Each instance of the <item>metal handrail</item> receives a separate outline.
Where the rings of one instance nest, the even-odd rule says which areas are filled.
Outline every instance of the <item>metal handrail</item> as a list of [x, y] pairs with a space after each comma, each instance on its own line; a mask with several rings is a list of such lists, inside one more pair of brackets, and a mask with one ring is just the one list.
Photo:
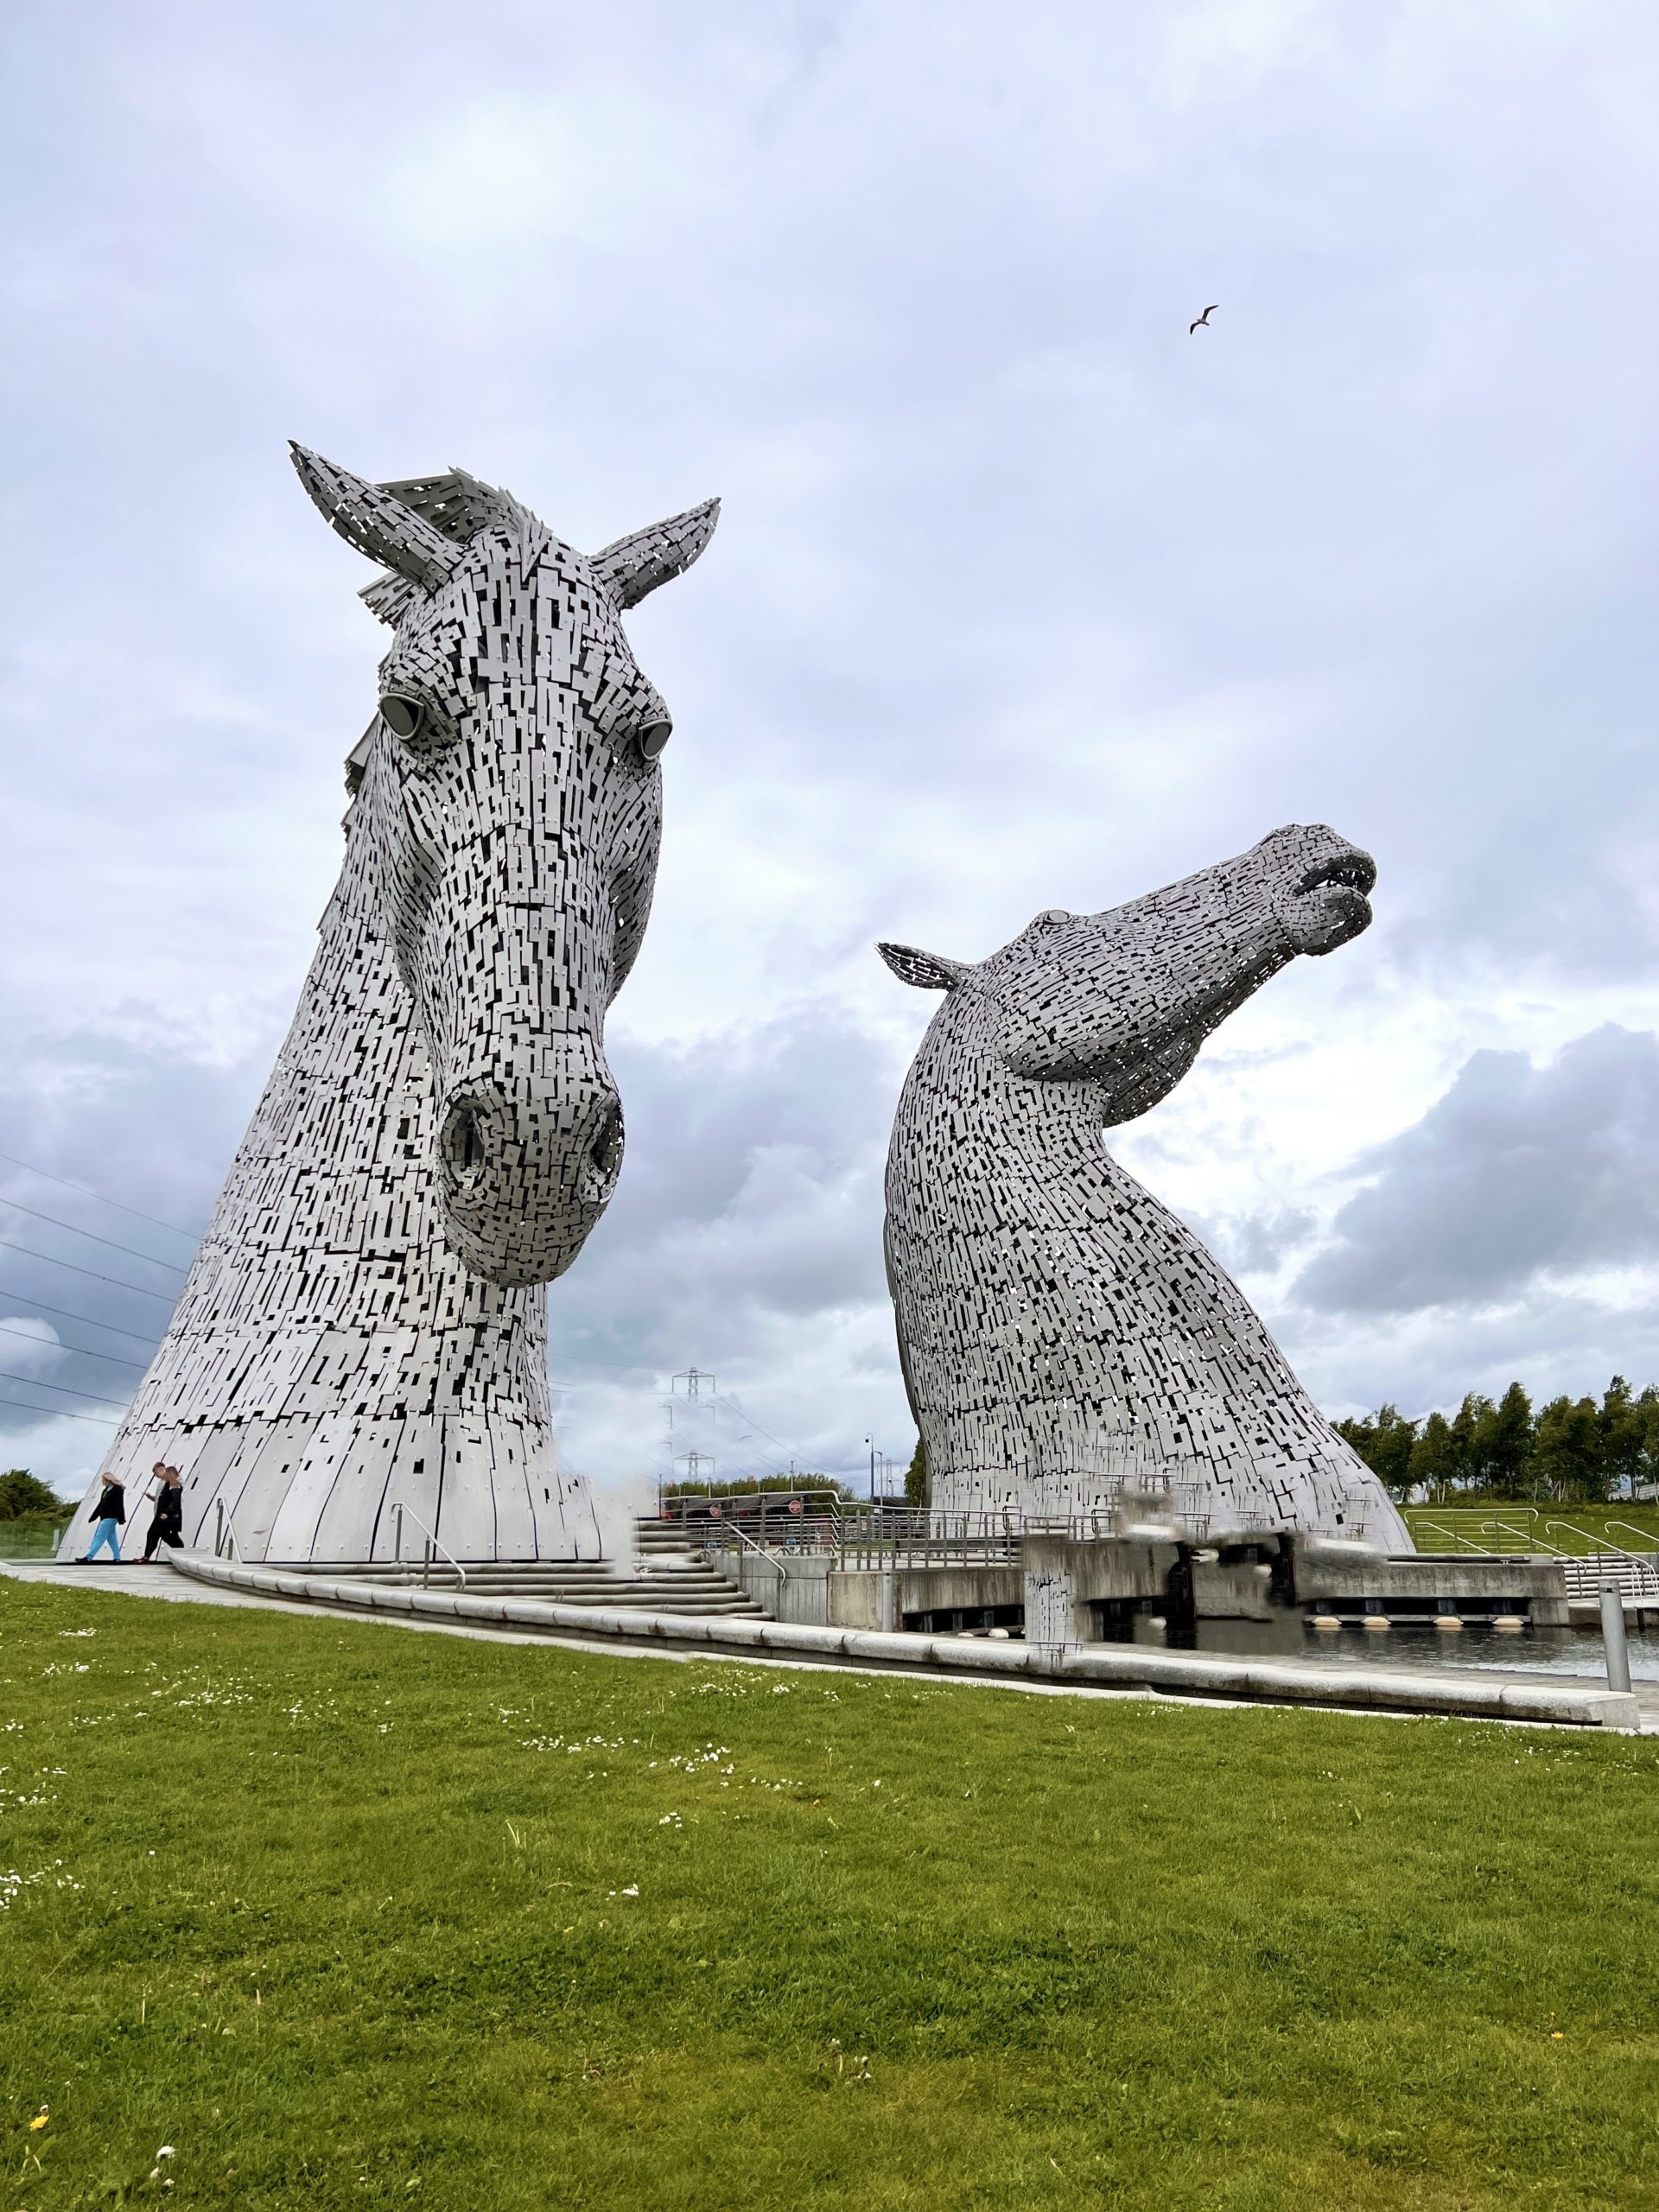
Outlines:
[[1624, 1559], [1632, 1556], [1624, 1548], [1616, 1546], [1589, 1531], [1579, 1529], [1569, 1523], [1551, 1520], [1545, 1523], [1546, 1530], [1560, 1529], [1581, 1538], [1584, 1541], [1602, 1550], [1612, 1552], [1617, 1558]]
[[1535, 1529], [1522, 1529], [1503, 1522], [1489, 1519], [1480, 1524], [1483, 1530], [1493, 1529], [1516, 1535], [1535, 1546], [1538, 1550], [1553, 1557], [1566, 1558], [1573, 1555], [1549, 1543], [1546, 1537], [1540, 1535]]
[[221, 1559], [225, 1554], [227, 1537], [231, 1556], [236, 1564], [245, 1564], [240, 1551], [233, 1524], [233, 1512], [227, 1515], [223, 1499], [216, 1498], [214, 1502], [216, 1516], [214, 1541], [214, 1556]]
[[842, 1503], [838, 1491], [805, 1485], [793, 1490], [768, 1491], [751, 1491], [706, 1495], [701, 1492], [671, 1492], [659, 1501], [658, 1518], [684, 1523], [712, 1521], [724, 1524], [740, 1516], [766, 1523], [772, 1519], [839, 1521]]
[[406, 1515], [427, 1540], [428, 1549], [423, 1561], [424, 1583], [429, 1577], [432, 1551], [438, 1551], [448, 1560], [458, 1576], [460, 1586], [464, 1589], [467, 1583], [467, 1570], [431, 1529], [402, 1501], [393, 1501], [392, 1505], [394, 1518], [394, 1560], [401, 1564], [404, 1521]]
[[1478, 1554], [1484, 1554], [1484, 1548], [1463, 1536], [1459, 1532], [1440, 1522], [1420, 1517], [1418, 1525], [1449, 1538], [1455, 1546], [1459, 1545]]
[[1643, 1549], [1649, 1550], [1659, 1549], [1659, 1539], [1656, 1539], [1652, 1531], [1641, 1529], [1619, 1519], [1609, 1518], [1604, 1521], [1604, 1526], [1610, 1528], [1616, 1527], [1626, 1529], [1647, 1539]]
[[721, 1524], [727, 1532], [737, 1536], [741, 1543], [745, 1545], [779, 1573], [781, 1580], [786, 1582], [789, 1578], [788, 1569], [782, 1560], [758, 1543], [736, 1522]]

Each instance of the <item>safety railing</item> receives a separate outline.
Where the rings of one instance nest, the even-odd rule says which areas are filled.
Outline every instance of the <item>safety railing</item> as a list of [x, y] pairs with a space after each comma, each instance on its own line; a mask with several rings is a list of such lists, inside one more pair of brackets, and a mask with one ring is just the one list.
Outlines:
[[880, 1570], [899, 1567], [913, 1571], [1013, 1563], [1019, 1560], [1023, 1524], [1021, 1516], [1008, 1511], [950, 1512], [925, 1507], [879, 1506], [849, 1510], [842, 1518], [836, 1564], [844, 1569]]
[[1659, 1601], [1659, 1572], [1648, 1560], [1622, 1553], [1599, 1553], [1588, 1557], [1564, 1557], [1558, 1560], [1569, 1599], [1584, 1599], [1596, 1596], [1603, 1583], [1611, 1579], [1627, 1597]]
[[[642, 1518], [641, 1528], [677, 1526], [687, 1543], [709, 1552], [751, 1549], [775, 1560], [801, 1553], [830, 1553], [839, 1569], [912, 1569], [1018, 1563], [1027, 1535], [1046, 1535], [1085, 1542], [1160, 1534], [1192, 1544], [1278, 1530], [1283, 1521], [1259, 1515], [1215, 1515], [1211, 1493], [1194, 1484], [1157, 1489], [1115, 1478], [1088, 1477], [1096, 1496], [1088, 1505], [1039, 1514], [1001, 1508], [969, 1511], [884, 1503], [855, 1503], [830, 1492], [755, 1492], [669, 1497], [657, 1522]], [[1353, 1497], [1340, 1534], [1363, 1543], [1367, 1535], [1363, 1498]], [[1478, 1553], [1486, 1548], [1448, 1529], [1440, 1531], [1454, 1547]]]
[[1605, 1553], [1620, 1559], [1629, 1556], [1625, 1549], [1595, 1534], [1564, 1522], [1552, 1519], [1544, 1523], [1546, 1535], [1552, 1532], [1571, 1535], [1589, 1548], [1587, 1553], [1578, 1556], [1597, 1555]]
[[764, 1548], [777, 1543], [797, 1548], [833, 1548], [844, 1503], [836, 1491], [804, 1489], [794, 1492], [739, 1492], [713, 1497], [697, 1494], [671, 1495], [662, 1499], [660, 1518], [680, 1527], [690, 1542], [719, 1547], [724, 1532], [741, 1528]]
[[[1428, 1533], [1447, 1541], [1453, 1549], [1489, 1558], [1503, 1548], [1476, 1538], [1503, 1532], [1503, 1525], [1489, 1522], [1476, 1523], [1473, 1535], [1465, 1534], [1463, 1529], [1438, 1520], [1432, 1520], [1420, 1512], [1414, 1516], [1410, 1526], [1414, 1538]], [[1520, 1535], [1529, 1551], [1541, 1548], [1553, 1553], [1554, 1548], [1541, 1544], [1526, 1531], [1509, 1531]]]
[[1449, 1541], [1454, 1549], [1487, 1555], [1510, 1554], [1540, 1554], [1553, 1557], [1566, 1555], [1560, 1548], [1548, 1541], [1539, 1528], [1540, 1513], [1536, 1508], [1511, 1508], [1511, 1517], [1502, 1520], [1482, 1508], [1441, 1509], [1433, 1519], [1420, 1508], [1411, 1510], [1408, 1522], [1414, 1536], [1427, 1532]]
[[[1552, 1521], [1546, 1523], [1547, 1529], [1573, 1535], [1592, 1548], [1588, 1554], [1558, 1555], [1568, 1596], [1578, 1599], [1596, 1597], [1611, 1579], [1626, 1597], [1659, 1599], [1659, 1551], [1650, 1548], [1637, 1554], [1572, 1524]], [[1603, 1525], [1630, 1526], [1621, 1522]]]
[[1537, 1515], [1534, 1511], [1531, 1516], [1533, 1525], [1529, 1528], [1517, 1527], [1513, 1522], [1501, 1521], [1492, 1517], [1479, 1523], [1483, 1532], [1501, 1535], [1513, 1535], [1530, 1549], [1552, 1556], [1566, 1556], [1540, 1534], [1536, 1525]]
[[[753, 1554], [779, 1575], [780, 1584], [789, 1579], [789, 1568], [781, 1558], [756, 1541], [740, 1523], [728, 1523], [723, 1532], [725, 1539], [734, 1539], [737, 1548]], [[717, 1549], [722, 1548], [721, 1540], [715, 1540], [705, 1546], [705, 1549]]]
[[467, 1583], [467, 1570], [442, 1541], [403, 1501], [394, 1501], [391, 1509], [393, 1522], [393, 1559], [402, 1563], [405, 1518], [413, 1523], [424, 1540], [421, 1565], [423, 1586], [429, 1585], [435, 1555], [441, 1554], [454, 1570], [460, 1587], [465, 1589]]
[[231, 1557], [236, 1564], [245, 1564], [233, 1527], [233, 1514], [227, 1511], [223, 1498], [214, 1500], [215, 1521], [213, 1550], [215, 1558]]

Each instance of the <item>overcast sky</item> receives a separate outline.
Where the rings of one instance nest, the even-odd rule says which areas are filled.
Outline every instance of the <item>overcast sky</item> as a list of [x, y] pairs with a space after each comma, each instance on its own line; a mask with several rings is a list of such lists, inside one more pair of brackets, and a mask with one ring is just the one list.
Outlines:
[[645, 953], [612, 1018], [630, 1138], [620, 1194], [550, 1307], [569, 1455], [604, 1477], [664, 1465], [663, 1385], [695, 1362], [747, 1409], [696, 1438], [728, 1472], [911, 1450], [880, 1260], [881, 1161], [899, 1081], [934, 1001], [895, 982], [870, 949], [878, 936], [978, 959], [1046, 906], [1099, 909], [1242, 849], [1280, 823], [1326, 821], [1377, 857], [1375, 927], [1327, 961], [1297, 963], [1224, 1027], [1171, 1099], [1114, 1139], [1120, 1158], [1214, 1241], [1326, 1408], [1426, 1407], [1521, 1376], [1539, 1394], [1659, 1378], [1659, 761], [1654, 744], [1658, 16], [1639, 1], [955, 0], [340, 5], [12, 0], [0, 50], [0, 296], [6, 422], [0, 1151], [156, 1217], [141, 1221], [0, 1161], [0, 1236], [89, 1272], [0, 1249], [0, 1396], [65, 1408], [57, 1418], [3, 1404], [3, 1456], [74, 1489], [93, 1466], [177, 1281], [212, 1200], [289, 1019], [340, 853], [341, 763], [372, 710], [380, 632], [354, 595], [366, 569], [309, 506], [285, 458], [290, 435], [372, 478], [459, 465], [505, 486], [584, 549], [717, 492], [724, 517], [702, 564], [629, 617], [637, 653], [673, 708], [664, 859]]

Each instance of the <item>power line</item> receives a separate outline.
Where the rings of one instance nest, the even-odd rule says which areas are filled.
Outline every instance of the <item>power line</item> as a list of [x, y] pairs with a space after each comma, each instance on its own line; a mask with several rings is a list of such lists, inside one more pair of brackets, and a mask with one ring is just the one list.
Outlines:
[[195, 1242], [200, 1241], [198, 1232], [185, 1230], [101, 1194], [86, 1185], [68, 1180], [0, 1152], [0, 1160], [41, 1179], [93, 1198], [100, 1203]]
[[29, 1402], [0, 1396], [0, 1403], [37, 1413], [45, 1413], [54, 1418], [74, 1418], [100, 1425], [117, 1427], [120, 1423], [104, 1416], [91, 1416], [75, 1412], [72, 1409], [40, 1408]]
[[0, 1287], [0, 1299], [16, 1297], [26, 1301], [33, 1311], [72, 1319], [140, 1342], [153, 1351], [159, 1339], [144, 1338], [137, 1332], [130, 1332], [92, 1317], [54, 1306], [38, 1300], [31, 1294], [12, 1293]]
[[[125, 1364], [143, 1371], [148, 1364], [117, 1356], [99, 1354], [86, 1349], [52, 1340], [52, 1347], [83, 1357], [90, 1357], [112, 1363]], [[48, 1341], [21, 1330], [0, 1323], [0, 1332], [7, 1333], [37, 1344], [43, 1344]]]
[[751, 1428], [792, 1458], [802, 1458], [807, 1456], [769, 1431], [736, 1402], [715, 1394], [715, 1402], [722, 1406], [737, 1418], [746, 1421]]
[[69, 1386], [62, 1386], [0, 1370], [0, 1379], [11, 1380], [32, 1388], [41, 1388], [67, 1395], [73, 1395], [92, 1402], [114, 1404], [124, 1408], [128, 1402], [107, 1399], [100, 1395], [75, 1389]]
[[84, 1275], [111, 1284], [118, 1287], [176, 1305], [176, 1297], [141, 1286], [135, 1286], [47, 1255], [42, 1255], [4, 1239], [0, 1239], [0, 1246]]
[[16, 1211], [112, 1249], [128, 1256], [135, 1256], [148, 1263], [183, 1274], [188, 1271], [179, 1263], [168, 1262], [136, 1248], [130, 1248], [72, 1224], [68, 1224], [27, 1206], [10, 1198], [0, 1198], [0, 1207]]

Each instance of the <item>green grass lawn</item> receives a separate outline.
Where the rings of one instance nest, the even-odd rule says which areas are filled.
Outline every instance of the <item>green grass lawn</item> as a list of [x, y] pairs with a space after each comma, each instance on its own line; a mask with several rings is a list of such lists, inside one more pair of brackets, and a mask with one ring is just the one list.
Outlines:
[[1402, 1510], [1420, 1550], [1442, 1553], [1458, 1548], [1446, 1540], [1449, 1529], [1469, 1542], [1498, 1551], [1522, 1552], [1547, 1546], [1570, 1554], [1584, 1555], [1600, 1548], [1597, 1541], [1634, 1552], [1659, 1545], [1659, 1505], [1646, 1503], [1584, 1508], [1559, 1505], [1537, 1507], [1484, 1503], [1470, 1505], [1406, 1507]]
[[656, 2208], [1285, 2208], [1659, 2205], [1659, 1741], [1472, 1725], [1100, 1701], [831, 1674], [570, 1654], [315, 1619], [0, 1583], [0, 2023], [8, 2209], [160, 2202], [247, 2207]]
[[53, 1557], [71, 1516], [67, 1507], [60, 1516], [29, 1515], [0, 1520], [0, 1558], [27, 1560], [47, 1559]]

